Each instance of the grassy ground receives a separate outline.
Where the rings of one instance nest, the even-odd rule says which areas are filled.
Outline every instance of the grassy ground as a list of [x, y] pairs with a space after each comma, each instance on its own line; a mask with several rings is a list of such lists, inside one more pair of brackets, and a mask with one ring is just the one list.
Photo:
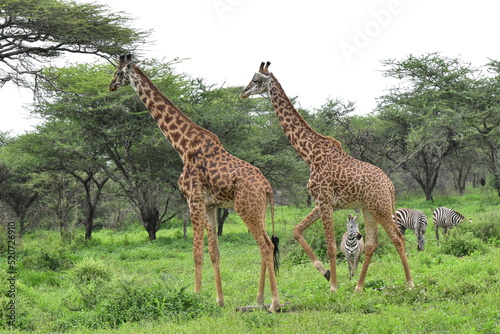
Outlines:
[[[93, 241], [85, 242], [78, 237], [70, 244], [62, 244], [55, 232], [41, 231], [24, 237], [22, 246], [17, 246], [16, 301], [16, 329], [6, 327], [8, 296], [2, 293], [3, 314], [0, 324], [6, 332], [129, 333], [416, 333], [497, 333], [500, 325], [500, 224], [499, 200], [491, 193], [472, 190], [470, 194], [460, 197], [436, 198], [432, 204], [416, 197], [399, 198], [398, 207], [409, 207], [424, 210], [430, 221], [426, 236], [427, 242], [425, 252], [416, 252], [416, 237], [408, 230], [406, 245], [410, 266], [416, 287], [412, 289], [405, 288], [403, 271], [397, 252], [380, 230], [380, 245], [371, 262], [363, 294], [354, 294], [355, 279], [349, 281], [346, 263], [340, 253], [338, 259], [339, 291], [335, 294], [328, 292], [328, 283], [314, 268], [292, 237], [293, 226], [308, 214], [308, 209], [281, 207], [276, 210], [277, 233], [281, 239], [281, 265], [278, 286], [282, 303], [289, 303], [281, 313], [269, 314], [263, 311], [241, 313], [234, 311], [238, 306], [254, 305], [259, 275], [260, 260], [258, 247], [237, 216], [231, 215], [224, 228], [225, 233], [220, 239], [222, 276], [226, 307], [216, 307], [212, 267], [207, 253], [205, 257], [202, 294], [193, 294], [194, 268], [192, 257], [192, 239], [183, 240], [181, 226], [159, 231], [156, 242], [149, 242], [145, 231], [140, 228], [125, 232], [102, 230], [94, 233]], [[438, 206], [445, 206], [458, 210], [474, 221], [458, 227], [437, 247], [432, 224], [432, 209]], [[316, 223], [305, 236], [320, 257], [324, 257], [326, 252], [320, 223]], [[335, 212], [337, 239], [344, 232], [346, 216], [352, 212]], [[8, 281], [7, 260], [3, 256], [0, 271], [1, 282]]]

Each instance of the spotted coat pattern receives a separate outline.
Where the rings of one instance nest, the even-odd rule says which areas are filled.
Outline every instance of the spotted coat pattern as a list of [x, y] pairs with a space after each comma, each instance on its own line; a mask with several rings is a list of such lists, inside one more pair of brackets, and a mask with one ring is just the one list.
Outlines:
[[[294, 107], [276, 78], [268, 69], [270, 62], [266, 64], [262, 63], [259, 70], [241, 94], [242, 98], [257, 94], [267, 93], [280, 123], [292, 146], [309, 166], [310, 174], [308, 189], [315, 202], [315, 207], [304, 220], [295, 227], [294, 236], [301, 245], [312, 262], [314, 267], [330, 281], [330, 291], [337, 291], [336, 262], [336, 247], [334, 235], [333, 211], [341, 209], [362, 209], [365, 222], [365, 258], [356, 289], [359, 293], [362, 289], [371, 258], [378, 244], [377, 223], [382, 225], [399, 253], [403, 266], [408, 286], [414, 286], [404, 248], [404, 239], [393, 219], [393, 213], [395, 209], [395, 192], [393, 184], [380, 168], [358, 160], [348, 155], [337, 140], [320, 134], [311, 128]], [[325, 233], [330, 266], [327, 271], [317, 258], [303, 236], [303, 232], [320, 217], [322, 221]]]
[[131, 85], [150, 112], [165, 136], [179, 154], [183, 162], [183, 170], [178, 181], [180, 189], [188, 202], [194, 235], [195, 289], [195, 293], [201, 291], [204, 227], [207, 231], [209, 252], [214, 269], [218, 304], [224, 306], [220, 274], [220, 257], [216, 229], [216, 208], [227, 208], [234, 207], [254, 237], [260, 248], [262, 260], [257, 302], [263, 305], [266, 269], [268, 271], [272, 300], [269, 310], [274, 311], [280, 307], [275, 274], [273, 254], [274, 246], [266, 231], [265, 222], [266, 210], [269, 203], [273, 217], [273, 195], [271, 186], [258, 168], [233, 156], [225, 150], [216, 135], [194, 123], [184, 114], [165, 96], [158, 89], [132, 60], [131, 56], [122, 56], [110, 86], [111, 92], [123, 86]]

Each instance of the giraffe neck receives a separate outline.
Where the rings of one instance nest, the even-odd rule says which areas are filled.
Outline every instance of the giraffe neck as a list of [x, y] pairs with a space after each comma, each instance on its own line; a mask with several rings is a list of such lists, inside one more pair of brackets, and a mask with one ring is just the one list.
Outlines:
[[213, 143], [220, 144], [218, 137], [211, 132], [199, 126], [192, 121], [160, 91], [142, 71], [135, 65], [130, 73], [130, 83], [144, 104], [159, 127], [175, 149], [179, 154], [184, 163], [188, 154], [194, 150], [199, 151], [199, 146], [208, 139], [211, 139]]
[[271, 78], [269, 89], [269, 95], [279, 121], [287, 137], [294, 148], [309, 166], [314, 160], [316, 153], [315, 147], [319, 144], [326, 142], [332, 144], [341, 150], [340, 143], [331, 137], [326, 137], [320, 134], [310, 127], [308, 123], [303, 118], [294, 107], [281, 86], [273, 74], [270, 74]]

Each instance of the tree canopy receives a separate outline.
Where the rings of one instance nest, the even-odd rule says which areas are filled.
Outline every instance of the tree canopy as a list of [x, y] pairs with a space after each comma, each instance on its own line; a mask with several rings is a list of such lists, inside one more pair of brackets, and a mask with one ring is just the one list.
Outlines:
[[[147, 110], [131, 87], [111, 93], [107, 90], [114, 70], [110, 64], [99, 62], [44, 68], [43, 75], [57, 79], [40, 83], [40, 93], [34, 112], [45, 121], [36, 131], [14, 138], [0, 134], [0, 200], [20, 222], [23, 229], [40, 227], [58, 227], [62, 235], [68, 233], [77, 221], [83, 221], [87, 227], [85, 236], [90, 237], [95, 220], [115, 227], [126, 212], [132, 212], [135, 221], [141, 221], [152, 240], [160, 227], [186, 220], [186, 205], [178, 189], [177, 180], [182, 169], [182, 163], [177, 153], [165, 139]], [[355, 104], [337, 99], [329, 99], [320, 108], [313, 110], [299, 109], [305, 120], [320, 133], [337, 138], [345, 150], [354, 157], [381, 167], [392, 179], [398, 191], [421, 189], [427, 200], [432, 200], [435, 188], [441, 185], [441, 190], [452, 189], [462, 193], [473, 176], [475, 185], [480, 177], [496, 190], [500, 190], [499, 126], [499, 65], [494, 60], [479, 70], [458, 59], [432, 54], [384, 62], [385, 74], [400, 81], [381, 98], [378, 110], [370, 115], [354, 115]], [[216, 134], [230, 153], [257, 166], [273, 186], [276, 201], [280, 204], [308, 205], [306, 186], [308, 169], [289, 143], [280, 127], [272, 107], [266, 98], [239, 99], [240, 87], [219, 87], [174, 71], [178, 60], [162, 61], [151, 59], [140, 62], [140, 66], [156, 85], [193, 121]]]
[[58, 0], [5, 0], [0, 3], [0, 87], [7, 82], [11, 81], [20, 86], [27, 86], [29, 77], [34, 76], [40, 77], [40, 65], [59, 56], [64, 52], [96, 55], [105, 58], [122, 53], [135, 51], [149, 33], [143, 31], [139, 31], [130, 27], [131, 19], [122, 13], [113, 13], [104, 5], [93, 3], [79, 3], [74, 1]]

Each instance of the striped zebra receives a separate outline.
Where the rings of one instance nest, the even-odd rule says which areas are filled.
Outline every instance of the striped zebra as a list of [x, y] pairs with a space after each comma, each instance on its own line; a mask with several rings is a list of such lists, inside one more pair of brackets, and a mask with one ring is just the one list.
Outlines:
[[395, 215], [396, 223], [404, 236], [406, 229], [410, 229], [414, 231], [417, 237], [417, 251], [424, 251], [425, 241], [425, 235], [428, 222], [426, 215], [422, 211], [411, 209], [403, 208], [395, 211]]
[[[443, 228], [443, 235], [445, 235], [449, 229], [451, 229], [456, 225], [464, 221], [464, 216], [456, 211], [445, 207], [439, 207], [434, 210], [433, 215], [433, 220], [435, 229], [437, 246], [439, 246], [439, 237], [438, 230], [440, 227]], [[469, 221], [473, 221], [470, 218]]]
[[345, 256], [347, 260], [349, 269], [349, 280], [353, 277], [357, 269], [358, 264], [361, 252], [364, 252], [364, 245], [363, 238], [358, 228], [358, 224], [356, 222], [357, 216], [351, 216], [350, 214], [347, 223], [347, 231], [343, 235], [341, 243], [341, 249]]

